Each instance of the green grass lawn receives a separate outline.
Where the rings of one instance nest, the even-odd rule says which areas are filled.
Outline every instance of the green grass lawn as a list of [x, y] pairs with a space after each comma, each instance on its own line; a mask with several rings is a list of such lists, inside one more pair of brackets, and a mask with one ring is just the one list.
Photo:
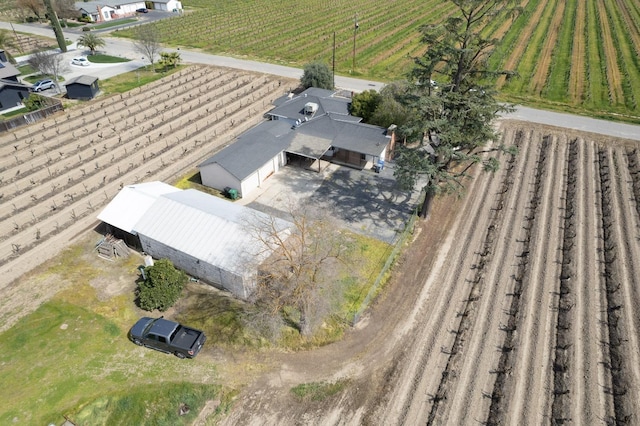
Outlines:
[[22, 75], [26, 75], [35, 73], [38, 71], [30, 65], [28, 64], [18, 67], [18, 69]]
[[[138, 347], [130, 343], [126, 336], [128, 322], [122, 322], [124, 317], [133, 317], [133, 313], [126, 308], [117, 311], [117, 319], [110, 315], [102, 315], [93, 310], [65, 302], [63, 297], [47, 303], [0, 336], [0, 380], [4, 385], [0, 390], [0, 398], [3, 402], [0, 417], [0, 424], [59, 424], [65, 414], [79, 424], [189, 424], [207, 399], [216, 399], [221, 389], [214, 383], [202, 383], [202, 374], [215, 378], [215, 365], [197, 360], [184, 362], [175, 357]], [[177, 415], [179, 401], [187, 403], [192, 407], [192, 413], [179, 419]], [[144, 415], [148, 406], [156, 407], [151, 413]]]
[[184, 66], [178, 66], [174, 69], [170, 69], [166, 72], [162, 72], [162, 68], [157, 68], [153, 71], [147, 67], [140, 68], [137, 70], [115, 76], [101, 81], [100, 86], [101, 90], [106, 94], [118, 93], [122, 93], [144, 85], [157, 80], [180, 70]]
[[137, 19], [133, 18], [128, 18], [126, 19], [120, 19], [111, 21], [101, 24], [91, 26], [91, 29], [103, 29], [126, 24], [137, 22]]
[[97, 63], [119, 63], [128, 62], [131, 60], [127, 58], [112, 56], [98, 53], [93, 55], [87, 55], [88, 62]]

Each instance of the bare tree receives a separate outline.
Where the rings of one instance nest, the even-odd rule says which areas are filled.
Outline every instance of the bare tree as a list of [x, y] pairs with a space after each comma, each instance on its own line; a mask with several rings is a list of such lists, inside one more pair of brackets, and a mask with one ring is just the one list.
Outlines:
[[41, 74], [51, 76], [56, 86], [58, 93], [61, 92], [58, 81], [59, 77], [66, 69], [66, 63], [63, 56], [57, 53], [50, 53], [41, 51], [32, 54], [29, 59], [28, 62], [32, 67], [38, 70]]
[[53, 0], [53, 7], [59, 18], [69, 19], [76, 18], [81, 15], [78, 10], [75, 6], [74, 0]]
[[38, 20], [41, 20], [41, 15], [44, 11], [44, 3], [40, 0], [16, 0], [16, 4], [19, 8], [27, 10], [35, 15]]
[[148, 25], [142, 25], [135, 30], [134, 41], [133, 43], [135, 50], [145, 56], [150, 62], [152, 69], [156, 58], [162, 49], [160, 42], [160, 35], [158, 31], [154, 26]]
[[253, 299], [259, 311], [269, 313], [271, 318], [280, 319], [284, 318], [291, 323], [296, 323], [299, 331], [305, 337], [310, 336], [316, 327], [330, 310], [332, 304], [341, 298], [339, 281], [335, 275], [337, 267], [347, 246], [335, 223], [328, 215], [314, 211], [289, 208], [294, 227], [290, 234], [284, 234], [279, 231], [277, 219], [270, 216], [255, 217], [248, 226], [252, 229], [255, 236], [271, 254], [260, 268]]

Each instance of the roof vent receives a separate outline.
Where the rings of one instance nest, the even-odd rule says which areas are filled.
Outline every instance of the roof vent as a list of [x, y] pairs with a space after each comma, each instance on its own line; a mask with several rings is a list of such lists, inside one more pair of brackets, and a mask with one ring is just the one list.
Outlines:
[[309, 102], [305, 104], [304, 111], [305, 114], [313, 114], [318, 111], [318, 104], [311, 102]]

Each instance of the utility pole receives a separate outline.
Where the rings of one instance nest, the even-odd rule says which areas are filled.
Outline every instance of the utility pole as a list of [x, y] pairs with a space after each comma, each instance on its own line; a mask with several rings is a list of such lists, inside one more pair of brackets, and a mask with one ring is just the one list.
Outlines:
[[355, 71], [356, 63], [356, 37], [357, 31], [359, 27], [358, 20], [357, 12], [356, 12], [354, 20], [354, 25], [353, 46], [353, 54], [352, 69], [352, 73], [356, 72]]

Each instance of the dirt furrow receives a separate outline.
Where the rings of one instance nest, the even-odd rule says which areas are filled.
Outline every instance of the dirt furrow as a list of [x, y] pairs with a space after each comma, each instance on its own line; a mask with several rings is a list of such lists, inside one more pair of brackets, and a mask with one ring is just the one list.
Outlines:
[[613, 39], [607, 16], [607, 12], [603, 0], [597, 0], [597, 7], [599, 15], [600, 30], [602, 31], [602, 39], [604, 43], [604, 49], [606, 61], [606, 70], [608, 87], [608, 91], [611, 103], [615, 105], [624, 102], [624, 95], [622, 92], [622, 84], [623, 78], [620, 71], [617, 60], [618, 56], [616, 52], [616, 48], [613, 43]]
[[578, 175], [576, 180], [577, 188], [576, 212], [578, 228], [576, 241], [575, 292], [576, 300], [575, 321], [571, 324], [575, 343], [575, 362], [570, 367], [570, 377], [573, 381], [571, 399], [572, 404], [569, 416], [575, 424], [593, 424], [605, 418], [613, 411], [611, 398], [603, 392], [593, 390], [602, 388], [606, 375], [604, 369], [605, 359], [601, 343], [607, 338], [603, 325], [606, 320], [603, 316], [601, 302], [604, 297], [603, 292], [601, 263], [598, 252], [599, 229], [600, 217], [597, 209], [598, 187], [594, 178], [597, 174], [596, 145], [592, 142], [578, 137], [579, 164]]
[[[521, 59], [527, 47], [535, 28], [539, 23], [542, 15], [547, 5], [548, 0], [540, 0], [539, 3], [531, 17], [528, 21], [526, 26], [522, 31], [509, 56], [502, 69], [507, 70], [515, 70], [518, 63]], [[497, 81], [496, 86], [499, 90], [507, 81], [505, 76], [500, 76]]]
[[[526, 180], [520, 178], [531, 165], [535, 158], [529, 154], [534, 145], [531, 141], [531, 133], [517, 128], [514, 143], [519, 149], [518, 156], [505, 164], [508, 173], [499, 192], [504, 193], [505, 198], [495, 204], [494, 208], [504, 210], [499, 231], [492, 240], [492, 256], [494, 260], [486, 269], [486, 274], [483, 278], [486, 290], [481, 296], [477, 314], [478, 322], [474, 326], [473, 333], [469, 336], [467, 346], [464, 352], [464, 362], [460, 367], [459, 379], [455, 389], [448, 401], [448, 412], [445, 423], [454, 424], [463, 424], [466, 418], [486, 418], [491, 402], [489, 390], [493, 387], [499, 355], [496, 349], [501, 347], [503, 340], [502, 332], [506, 326], [502, 323], [503, 313], [509, 309], [513, 283], [511, 278], [515, 273], [516, 263], [512, 258], [513, 253], [519, 252], [520, 241], [512, 236], [518, 234], [519, 219], [521, 212], [520, 206], [526, 202], [527, 191], [522, 188], [526, 185]], [[505, 139], [504, 144], [511, 143]], [[505, 137], [513, 137], [510, 133]]]
[[[511, 396], [514, 392], [513, 374], [515, 362], [513, 353], [518, 342], [521, 324], [522, 309], [526, 308], [523, 303], [527, 301], [527, 295], [530, 290], [527, 287], [529, 283], [527, 277], [531, 270], [529, 259], [530, 253], [533, 249], [532, 245], [535, 240], [535, 228], [539, 213], [544, 188], [543, 183], [549, 167], [549, 155], [550, 145], [548, 137], [543, 138], [541, 145], [537, 140], [541, 135], [534, 134], [533, 139], [534, 149], [528, 154], [538, 158], [532, 168], [535, 172], [533, 180], [527, 182], [530, 188], [527, 192], [529, 196], [527, 204], [523, 206], [522, 233], [519, 233], [519, 238], [522, 242], [521, 253], [516, 253], [516, 261], [517, 269], [514, 275], [513, 294], [508, 307], [504, 331], [504, 339], [500, 347], [500, 354], [496, 374], [496, 378], [491, 395], [491, 403], [487, 419], [487, 424], [500, 424], [508, 414], [511, 403]], [[524, 354], [529, 354], [525, 349], [516, 348]]]
[[563, 20], [565, 11], [565, 0], [559, 0], [554, 6], [554, 14], [548, 30], [544, 44], [538, 56], [536, 68], [529, 85], [529, 90], [536, 95], [540, 95], [546, 84], [550, 70], [550, 66], [553, 58], [553, 53], [560, 30], [559, 28]]
[[574, 102], [578, 102], [582, 101], [584, 87], [585, 71], [586, 73], [585, 62], [586, 55], [585, 38], [586, 8], [586, 2], [578, 1], [577, 4], [574, 33], [573, 38], [572, 57], [569, 81], [569, 93], [570, 99]]
[[[460, 319], [457, 328], [451, 330], [454, 335], [454, 340], [450, 348], [447, 348], [449, 356], [438, 387], [430, 413], [427, 420], [427, 424], [440, 424], [446, 422], [451, 408], [451, 403], [457, 399], [456, 392], [460, 387], [458, 378], [469, 354], [469, 342], [474, 334], [479, 333], [485, 329], [483, 325], [486, 302], [494, 302], [493, 294], [496, 288], [492, 285], [494, 277], [489, 276], [489, 271], [494, 264], [494, 259], [502, 257], [503, 253], [495, 248], [498, 242], [503, 240], [505, 232], [505, 216], [509, 209], [505, 208], [514, 179], [518, 172], [518, 165], [513, 157], [503, 158], [506, 168], [501, 180], [501, 184], [494, 196], [494, 202], [489, 213], [490, 220], [485, 231], [481, 228], [477, 228], [475, 233], [481, 240], [474, 244], [476, 251], [473, 257], [464, 259], [464, 267], [468, 272], [465, 280], [469, 283], [468, 294], [459, 314]], [[519, 134], [516, 142], [520, 143], [522, 138]], [[488, 285], [488, 295], [486, 290]]]
[[565, 175], [566, 183], [564, 194], [564, 210], [562, 220], [561, 266], [559, 291], [557, 297], [557, 319], [555, 329], [555, 348], [553, 356], [553, 400], [551, 410], [551, 418], [554, 423], [559, 424], [571, 421], [571, 400], [570, 394], [573, 390], [571, 384], [571, 371], [575, 357], [572, 325], [575, 321], [574, 310], [576, 298], [574, 284], [576, 276], [575, 267], [577, 228], [576, 202], [578, 195], [578, 189], [577, 185], [579, 161], [577, 140], [571, 140], [568, 145], [568, 157]]
[[619, 246], [619, 241], [616, 234], [620, 232], [616, 217], [614, 199], [616, 167], [609, 149], [601, 146], [598, 151], [598, 171], [600, 180], [602, 241], [602, 251], [605, 268], [606, 302], [606, 320], [608, 335], [608, 340], [603, 343], [608, 351], [608, 365], [611, 381], [607, 390], [613, 397], [614, 412], [612, 417], [605, 420], [612, 423], [625, 424], [632, 414], [630, 410], [630, 391], [631, 367], [626, 356], [628, 349], [628, 330], [624, 320], [621, 320], [624, 315], [623, 296], [621, 289], [623, 282], [620, 260], [621, 256], [620, 252], [623, 248]]
[[626, 409], [625, 417], [620, 418], [616, 415], [616, 421], [626, 424], [637, 423], [636, 413], [638, 413], [640, 397], [640, 350], [638, 333], [632, 330], [639, 330], [639, 326], [637, 308], [639, 299], [638, 292], [640, 270], [640, 222], [637, 214], [633, 192], [632, 179], [630, 175], [626, 156], [624, 151], [620, 149], [610, 149], [611, 158], [615, 171], [612, 177], [612, 188], [611, 197], [615, 207], [614, 212], [614, 229], [616, 241], [616, 246], [620, 248], [618, 260], [621, 288], [621, 304], [619, 321], [623, 323], [620, 333], [625, 340], [621, 348], [626, 362], [625, 377], [628, 387], [624, 396]]
[[[480, 173], [468, 189], [468, 195], [465, 200], [464, 209], [471, 212], [467, 220], [457, 222], [455, 228], [444, 246], [449, 247], [446, 263], [439, 263], [426, 280], [424, 290], [429, 292], [424, 305], [420, 310], [421, 314], [416, 325], [418, 346], [411, 351], [403, 353], [402, 371], [398, 380], [408, 385], [396, 389], [388, 398], [389, 408], [383, 411], [384, 424], [408, 424], [426, 420], [432, 404], [447, 358], [446, 352], [453, 342], [452, 330], [458, 327], [460, 307], [468, 295], [469, 283], [464, 278], [468, 273], [468, 269], [463, 268], [464, 259], [471, 258], [478, 245], [473, 243], [477, 229], [486, 229], [488, 221], [486, 210], [490, 208], [489, 200], [483, 194], [498, 192], [500, 181], [493, 175]], [[449, 281], [455, 284], [441, 288], [441, 282], [448, 281], [451, 276], [458, 277]]]
[[[535, 306], [529, 305], [531, 312], [536, 312], [539, 318], [535, 327], [534, 338], [529, 339], [531, 351], [525, 351], [531, 356], [524, 358], [529, 360], [526, 368], [536, 372], [529, 388], [524, 386], [523, 390], [540, 395], [536, 400], [529, 400], [529, 414], [525, 408], [524, 413], [528, 424], [541, 424], [552, 414], [553, 390], [553, 355], [556, 342], [555, 330], [557, 329], [558, 317], [559, 312], [570, 312], [574, 306], [565, 300], [558, 305], [560, 282], [562, 255], [561, 251], [564, 221], [565, 195], [564, 188], [567, 182], [567, 155], [568, 141], [564, 134], [554, 134], [552, 141], [554, 158], [553, 168], [550, 168], [546, 183], [547, 190], [541, 223], [545, 224], [538, 229], [537, 238], [541, 261], [535, 261], [534, 265], [538, 270], [539, 279], [535, 279], [537, 292]], [[557, 346], [560, 351], [566, 351], [567, 347]], [[525, 331], [519, 338], [523, 339], [527, 335]], [[558, 392], [567, 392], [564, 387]], [[538, 366], [535, 370], [532, 366]]]

